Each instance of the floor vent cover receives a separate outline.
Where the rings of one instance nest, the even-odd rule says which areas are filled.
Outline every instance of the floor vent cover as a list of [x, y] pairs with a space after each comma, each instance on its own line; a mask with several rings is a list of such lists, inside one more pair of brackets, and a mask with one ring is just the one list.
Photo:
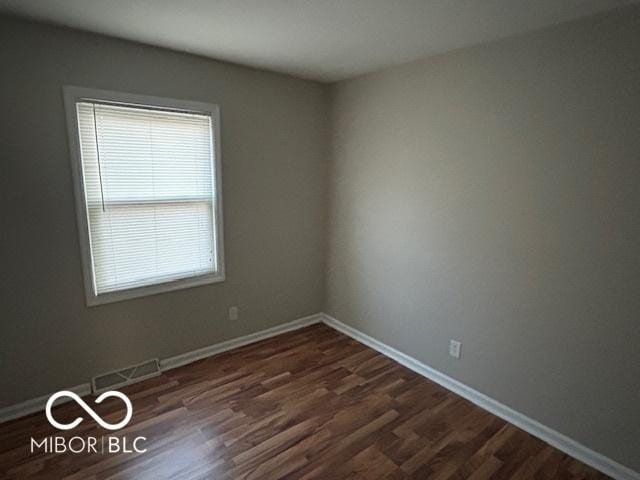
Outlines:
[[118, 370], [106, 373], [93, 377], [91, 382], [93, 393], [97, 394], [102, 392], [134, 383], [160, 375], [159, 363], [158, 359], [151, 359], [136, 365], [131, 366]]

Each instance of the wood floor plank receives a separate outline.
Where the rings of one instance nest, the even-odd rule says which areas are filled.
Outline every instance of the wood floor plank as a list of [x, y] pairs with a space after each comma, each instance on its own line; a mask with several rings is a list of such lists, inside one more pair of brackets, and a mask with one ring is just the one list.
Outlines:
[[[132, 421], [115, 434], [101, 428], [74, 402], [54, 408], [56, 419], [70, 421], [80, 416], [88, 417], [72, 431], [58, 431], [51, 427], [42, 413], [5, 423], [0, 428], [0, 479], [78, 479], [109, 480], [144, 479], [332, 479], [387, 479], [480, 480], [497, 479], [540, 480], [565, 478], [603, 480], [607, 477], [367, 347], [323, 325], [314, 325], [171, 370], [158, 377], [121, 389], [131, 399], [134, 409]], [[30, 452], [30, 439], [56, 435], [64, 438], [96, 436], [100, 437], [111, 434], [124, 437], [146, 436], [146, 453], [97, 453], [87, 454]], [[122, 405], [116, 398], [95, 406], [91, 396], [84, 400], [102, 417], [114, 423], [124, 416]]]

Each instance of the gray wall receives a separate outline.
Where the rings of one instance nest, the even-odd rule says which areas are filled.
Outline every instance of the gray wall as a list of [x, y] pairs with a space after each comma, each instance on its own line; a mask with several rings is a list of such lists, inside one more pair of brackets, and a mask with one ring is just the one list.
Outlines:
[[[167, 357], [321, 311], [324, 297], [324, 229], [327, 128], [327, 87], [319, 84], [113, 39], [8, 19], [0, 17], [0, 220], [0, 407], [87, 381], [92, 375], [152, 357]], [[66, 128], [61, 88], [68, 84], [217, 103], [221, 105], [227, 282], [92, 308], [85, 307]], [[229, 305], [239, 305], [241, 320], [232, 323], [225, 318]]]
[[[402, 66], [338, 84], [333, 89], [333, 150], [330, 177], [327, 306], [328, 313], [602, 453], [640, 471], [640, 136], [640, 8], [636, 7]], [[448, 342], [453, 338], [463, 341], [463, 358], [458, 361], [448, 356]]]

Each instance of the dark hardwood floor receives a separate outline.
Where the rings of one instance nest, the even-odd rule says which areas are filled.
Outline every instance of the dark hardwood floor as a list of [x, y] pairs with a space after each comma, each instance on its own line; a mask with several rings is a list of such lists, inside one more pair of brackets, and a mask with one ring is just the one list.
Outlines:
[[[323, 325], [315, 325], [168, 371], [159, 377], [121, 389], [132, 399], [134, 409], [131, 423], [114, 433], [100, 428], [74, 401], [54, 409], [57, 421], [70, 421], [82, 414], [86, 420], [73, 430], [59, 431], [51, 427], [43, 414], [37, 414], [0, 425], [0, 478], [147, 479], [402, 479], [601, 479], [608, 478], [363, 345]], [[30, 453], [30, 439], [56, 435], [68, 438], [109, 435], [128, 438], [146, 436], [146, 453], [80, 454]], [[114, 398], [96, 406], [91, 397], [85, 399], [104, 419], [114, 423], [124, 417], [122, 401]]]

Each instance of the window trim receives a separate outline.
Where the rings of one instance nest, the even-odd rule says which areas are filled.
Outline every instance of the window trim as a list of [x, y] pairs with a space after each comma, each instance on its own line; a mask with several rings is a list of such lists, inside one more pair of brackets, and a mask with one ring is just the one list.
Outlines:
[[[220, 117], [219, 105], [209, 103], [134, 94], [73, 86], [64, 86], [63, 90], [74, 191], [77, 222], [82, 263], [85, 296], [87, 307], [116, 302], [183, 289], [225, 281], [225, 273], [222, 192]], [[214, 168], [216, 197], [214, 198], [215, 214], [214, 223], [218, 271], [202, 275], [194, 276], [167, 282], [97, 294], [94, 287], [93, 261], [91, 251], [83, 171], [79, 137], [76, 103], [84, 100], [105, 103], [128, 104], [132, 106], [140, 106], [191, 113], [205, 114], [211, 117], [212, 132], [214, 147]]]

